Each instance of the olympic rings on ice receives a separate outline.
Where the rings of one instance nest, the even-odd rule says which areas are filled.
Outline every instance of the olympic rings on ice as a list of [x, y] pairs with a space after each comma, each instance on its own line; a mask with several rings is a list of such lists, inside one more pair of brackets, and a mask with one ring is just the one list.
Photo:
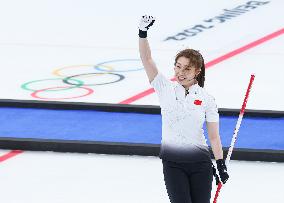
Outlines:
[[[21, 85], [21, 88], [29, 91], [38, 91], [38, 90], [30, 88], [29, 86], [34, 83], [42, 82], [43, 81], [58, 80], [62, 81], [62, 78], [50, 78], [52, 79], [47, 79], [35, 80], [27, 82]], [[77, 83], [72, 83], [72, 86], [65, 87], [63, 90], [60, 90], [60, 91], [72, 89], [75, 88], [79, 87], [83, 85], [83, 82], [79, 80], [73, 79], [69, 79], [75, 82]], [[59, 90], [45, 90], [48, 91], [57, 91]]]
[[101, 63], [98, 64], [94, 66], [96, 70], [107, 72], [126, 72], [139, 71], [143, 69], [143, 67], [138, 68], [136, 67], [129, 69], [123, 70], [125, 69], [120, 70], [116, 70], [116, 69], [110, 71], [105, 69], [104, 67], [106, 67], [106, 64], [115, 63], [113, 62], [119, 63], [117, 62], [133, 61], [138, 61], [136, 62], [140, 61], [141, 63], [141, 60], [137, 59], [121, 59], [117, 60], [114, 60], [108, 61]]
[[[56, 69], [51, 73], [54, 75], [61, 77], [68, 77], [71, 75], [62, 74], [61, 72], [65, 70], [67, 70], [79, 68], [86, 67], [90, 67], [90, 71], [93, 70], [94, 65], [74, 65], [72, 66], [68, 66], [61, 68]], [[113, 67], [107, 66], [102, 64], [101, 66], [103, 66], [106, 70], [110, 72], [114, 70]]]
[[[97, 65], [79, 65], [67, 66], [53, 70], [52, 74], [62, 78], [54, 78], [35, 80], [30, 81], [25, 83], [21, 85], [21, 88], [28, 91], [32, 91], [31, 96], [34, 98], [44, 100], [62, 100], [78, 98], [88, 96], [92, 94], [95, 91], [89, 87], [112, 84], [122, 81], [126, 77], [120, 73], [124, 72], [128, 72], [139, 71], [143, 69], [140, 59], [119, 59], [117, 60], [112, 60], [96, 64]], [[52, 98], [45, 97], [39, 95], [45, 92], [50, 92], [69, 91], [76, 88], [81, 89], [86, 91], [86, 92], [77, 96], [68, 96]], [[65, 86], [57, 85], [54, 87], [47, 87], [42, 89], [36, 88], [32, 88], [31, 86], [37, 83], [48, 81], [53, 81], [58, 80], [65, 84]], [[74, 70], [78, 68], [88, 68], [89, 66], [91, 71], [87, 73], [83, 72], [74, 74]], [[97, 79], [94, 83], [88, 84], [82, 81], [84, 78], [88, 78], [96, 76], [96, 80]], [[130, 68], [124, 68], [126, 63], [129, 67], [129, 62], [140, 62], [139, 66], [138, 64], [134, 65]], [[67, 71], [73, 71], [73, 74], [67, 74], [62, 72]], [[106, 76], [102, 79], [101, 76]], [[97, 72], [91, 72], [95, 70]], [[113, 67], [116, 66], [117, 68]]]
[[[47, 88], [40, 90], [35, 91], [30, 95], [33, 97], [38, 99], [51, 100], [60, 100], [71, 99], [78, 98], [90, 95], [91, 94], [95, 91], [90, 88], [84, 87], [77, 87], [80, 88], [88, 91], [84, 94], [77, 96], [68, 97], [58, 98], [47, 98], [38, 96], [38, 94], [42, 92], [51, 90], [51, 89], [64, 89], [67, 87], [53, 87], [51, 88]], [[52, 90], [53, 91], [55, 90]]]
[[74, 81], [74, 77], [78, 77], [88, 75], [100, 75], [105, 74], [112, 75], [117, 77], [117, 79], [113, 81], [100, 83], [88, 84], [83, 84], [86, 86], [90, 86], [103, 85], [115, 83], [120, 81], [124, 79], [126, 77], [120, 74], [112, 73], [83, 73], [85, 74], [72, 75], [74, 76], [67, 77], [63, 79], [63, 82], [70, 85], [76, 85], [69, 81], [69, 80]]

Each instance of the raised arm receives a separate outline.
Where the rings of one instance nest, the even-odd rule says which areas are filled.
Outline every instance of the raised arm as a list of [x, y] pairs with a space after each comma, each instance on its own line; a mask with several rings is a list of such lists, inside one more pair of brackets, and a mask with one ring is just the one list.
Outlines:
[[152, 26], [155, 21], [155, 19], [151, 16], [143, 16], [141, 19], [139, 27], [139, 47], [140, 57], [145, 70], [149, 80], [149, 82], [153, 82], [152, 81], [158, 73], [158, 70], [152, 58], [149, 43], [147, 39], [147, 30], [148, 30], [150, 26]]

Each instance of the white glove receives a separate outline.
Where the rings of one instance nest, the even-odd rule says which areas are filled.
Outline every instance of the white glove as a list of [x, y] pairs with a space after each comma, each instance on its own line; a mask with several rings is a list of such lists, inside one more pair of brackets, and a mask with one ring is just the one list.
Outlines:
[[153, 25], [155, 21], [155, 18], [154, 17], [145, 15], [146, 16], [142, 16], [141, 21], [140, 19], [139, 29], [143, 31], [147, 31], [149, 28], [149, 27]]
[[139, 28], [139, 37], [142, 38], [146, 38], [147, 36], [147, 31], [149, 28], [149, 27], [153, 25], [155, 21], [155, 18], [153, 16], [149, 16], [145, 15], [144, 17], [143, 15], [140, 21]]

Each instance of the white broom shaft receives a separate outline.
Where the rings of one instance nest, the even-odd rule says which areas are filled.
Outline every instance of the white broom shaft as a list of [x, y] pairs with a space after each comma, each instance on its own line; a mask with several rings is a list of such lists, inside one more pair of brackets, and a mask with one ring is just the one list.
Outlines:
[[230, 160], [234, 147], [237, 137], [238, 132], [242, 121], [243, 115], [244, 114], [240, 114], [237, 122], [236, 127], [234, 131], [233, 137], [231, 141], [230, 148], [229, 148], [226, 160], [226, 162], [227, 164]]
[[227, 164], [229, 162], [232, 154], [237, 137], [238, 133], [242, 120], [246, 106], [253, 81], [254, 81], [255, 75], [251, 75], [250, 81], [248, 86], [244, 100], [242, 106], [239, 116], [234, 132], [231, 142], [228, 152], [226, 160]]

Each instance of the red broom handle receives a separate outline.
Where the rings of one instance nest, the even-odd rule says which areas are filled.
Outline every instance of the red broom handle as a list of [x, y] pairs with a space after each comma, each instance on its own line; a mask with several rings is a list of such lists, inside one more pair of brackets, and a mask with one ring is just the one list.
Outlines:
[[[250, 78], [250, 80], [245, 96], [239, 116], [234, 132], [228, 152], [226, 160], [227, 165], [228, 164], [230, 160], [234, 147], [237, 137], [238, 133], [242, 120], [246, 106], [248, 99], [251, 88], [255, 77], [256, 76], [252, 74]], [[213, 202], [213, 203], [217, 203], [217, 201], [220, 191], [222, 187], [222, 183], [220, 182], [218, 185]]]

